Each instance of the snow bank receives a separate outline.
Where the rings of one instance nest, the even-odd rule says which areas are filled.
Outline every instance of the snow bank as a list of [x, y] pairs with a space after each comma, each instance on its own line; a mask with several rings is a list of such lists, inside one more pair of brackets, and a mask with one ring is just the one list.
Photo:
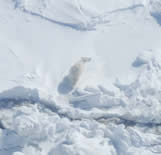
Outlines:
[[[139, 58], [138, 56], [137, 58], [133, 64], [137, 64], [141, 67], [143, 67], [136, 81], [132, 83], [129, 85], [124, 85], [116, 84], [124, 94], [127, 99], [127, 101], [129, 104], [128, 111], [133, 111], [132, 115], [134, 115], [136, 121], [138, 119], [139, 122], [151, 122], [160, 123], [160, 117], [158, 111], [160, 111], [160, 84], [161, 73], [160, 71], [161, 65], [160, 61], [161, 57], [160, 53], [146, 52], [147, 55], [143, 57], [141, 54]], [[151, 58], [149, 60], [149, 58], [151, 54]], [[142, 62], [142, 65], [139, 64]]]
[[13, 99], [18, 100], [22, 100], [20, 99], [25, 100], [36, 101], [34, 102], [39, 101], [39, 94], [37, 90], [35, 89], [33, 89], [33, 90], [29, 88], [25, 88], [21, 86], [19, 87], [15, 87], [9, 90], [3, 91], [5, 92], [0, 93], [0, 101], [7, 100], [15, 100]]
[[161, 4], [160, 0], [148, 0], [145, 5], [148, 9], [152, 16], [155, 18], [159, 25], [161, 25]]

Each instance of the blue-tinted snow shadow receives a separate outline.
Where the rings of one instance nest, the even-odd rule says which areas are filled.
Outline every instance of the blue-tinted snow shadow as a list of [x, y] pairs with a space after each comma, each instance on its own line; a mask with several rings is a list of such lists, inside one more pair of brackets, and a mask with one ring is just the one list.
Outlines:
[[7, 129], [3, 131], [2, 134], [1, 139], [2, 137], [1, 141], [0, 152], [1, 155], [3, 154], [4, 155], [10, 155], [14, 153], [15, 152], [17, 152], [22, 151], [23, 145], [24, 147], [24, 142], [21, 136], [20, 136], [15, 132], [8, 129]]
[[139, 57], [138, 56], [132, 64], [132, 66], [137, 68], [138, 67], [139, 67], [148, 63], [148, 61], [146, 60], [144, 60]]
[[158, 13], [151, 13], [151, 16], [155, 18], [156, 22], [161, 26], [161, 12], [160, 14]]
[[132, 5], [128, 7], [116, 9], [117, 10], [113, 10], [109, 12], [106, 12], [111, 14], [112, 13], [123, 12], [124, 11], [135, 10], [135, 9], [144, 7], [144, 5], [142, 4], [135, 4], [137, 5]]
[[33, 89], [27, 88], [20, 86], [16, 87], [15, 87], [8, 90], [6, 90], [0, 93], [0, 108], [10, 108], [16, 105], [18, 105], [22, 103], [27, 102], [27, 101], [33, 104], [40, 101], [39, 94], [37, 89]]
[[[61, 118], [63, 117], [67, 117], [67, 116], [58, 112], [59, 110], [55, 104], [54, 101], [48, 100], [44, 100], [40, 98], [38, 89], [36, 89], [26, 88], [22, 86], [18, 86], [4, 91], [0, 93], [0, 109], [8, 109], [12, 108], [16, 106], [20, 106], [28, 104], [37, 104], [41, 105], [39, 107], [41, 110], [42, 111], [45, 109], [47, 109], [53, 112], [53, 113], [57, 113]], [[2, 125], [4, 124], [0, 122], [0, 127], [1, 129], [6, 128]]]

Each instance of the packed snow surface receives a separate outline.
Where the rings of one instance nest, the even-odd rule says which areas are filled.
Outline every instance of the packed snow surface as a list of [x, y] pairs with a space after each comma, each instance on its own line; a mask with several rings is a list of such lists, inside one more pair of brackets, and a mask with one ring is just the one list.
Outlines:
[[[161, 0], [71, 0], [0, 0], [0, 71], [1, 75], [0, 82], [0, 155], [108, 155], [150, 155], [161, 154], [161, 43]], [[91, 61], [83, 68], [76, 67], [70, 68], [79, 61], [82, 57], [88, 57]], [[68, 92], [64, 94], [58, 91], [60, 84], [64, 91], [68, 87]], [[66, 77], [70, 78], [69, 82], [62, 82]], [[81, 74], [77, 71], [80, 69]]]

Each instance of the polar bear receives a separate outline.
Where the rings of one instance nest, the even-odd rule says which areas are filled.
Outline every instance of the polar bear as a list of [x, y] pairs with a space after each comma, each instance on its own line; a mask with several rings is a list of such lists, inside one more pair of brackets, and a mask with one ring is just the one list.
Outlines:
[[67, 94], [71, 92], [75, 87], [79, 80], [84, 70], [85, 65], [86, 63], [91, 61], [91, 58], [87, 57], [82, 57], [79, 61], [72, 66], [71, 67], [69, 71], [68, 75], [65, 76], [58, 86], [58, 92], [61, 94]]

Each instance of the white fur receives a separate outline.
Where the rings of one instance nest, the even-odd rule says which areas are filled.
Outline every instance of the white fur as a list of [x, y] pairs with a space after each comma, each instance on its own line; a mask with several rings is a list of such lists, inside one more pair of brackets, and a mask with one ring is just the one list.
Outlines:
[[58, 89], [59, 93], [64, 94], [66, 94], [70, 92], [74, 89], [80, 78], [84, 70], [85, 64], [90, 61], [91, 61], [91, 58], [86, 57], [82, 57], [79, 61], [72, 66], [71, 67], [67, 76], [64, 77], [62, 82], [59, 84]]

